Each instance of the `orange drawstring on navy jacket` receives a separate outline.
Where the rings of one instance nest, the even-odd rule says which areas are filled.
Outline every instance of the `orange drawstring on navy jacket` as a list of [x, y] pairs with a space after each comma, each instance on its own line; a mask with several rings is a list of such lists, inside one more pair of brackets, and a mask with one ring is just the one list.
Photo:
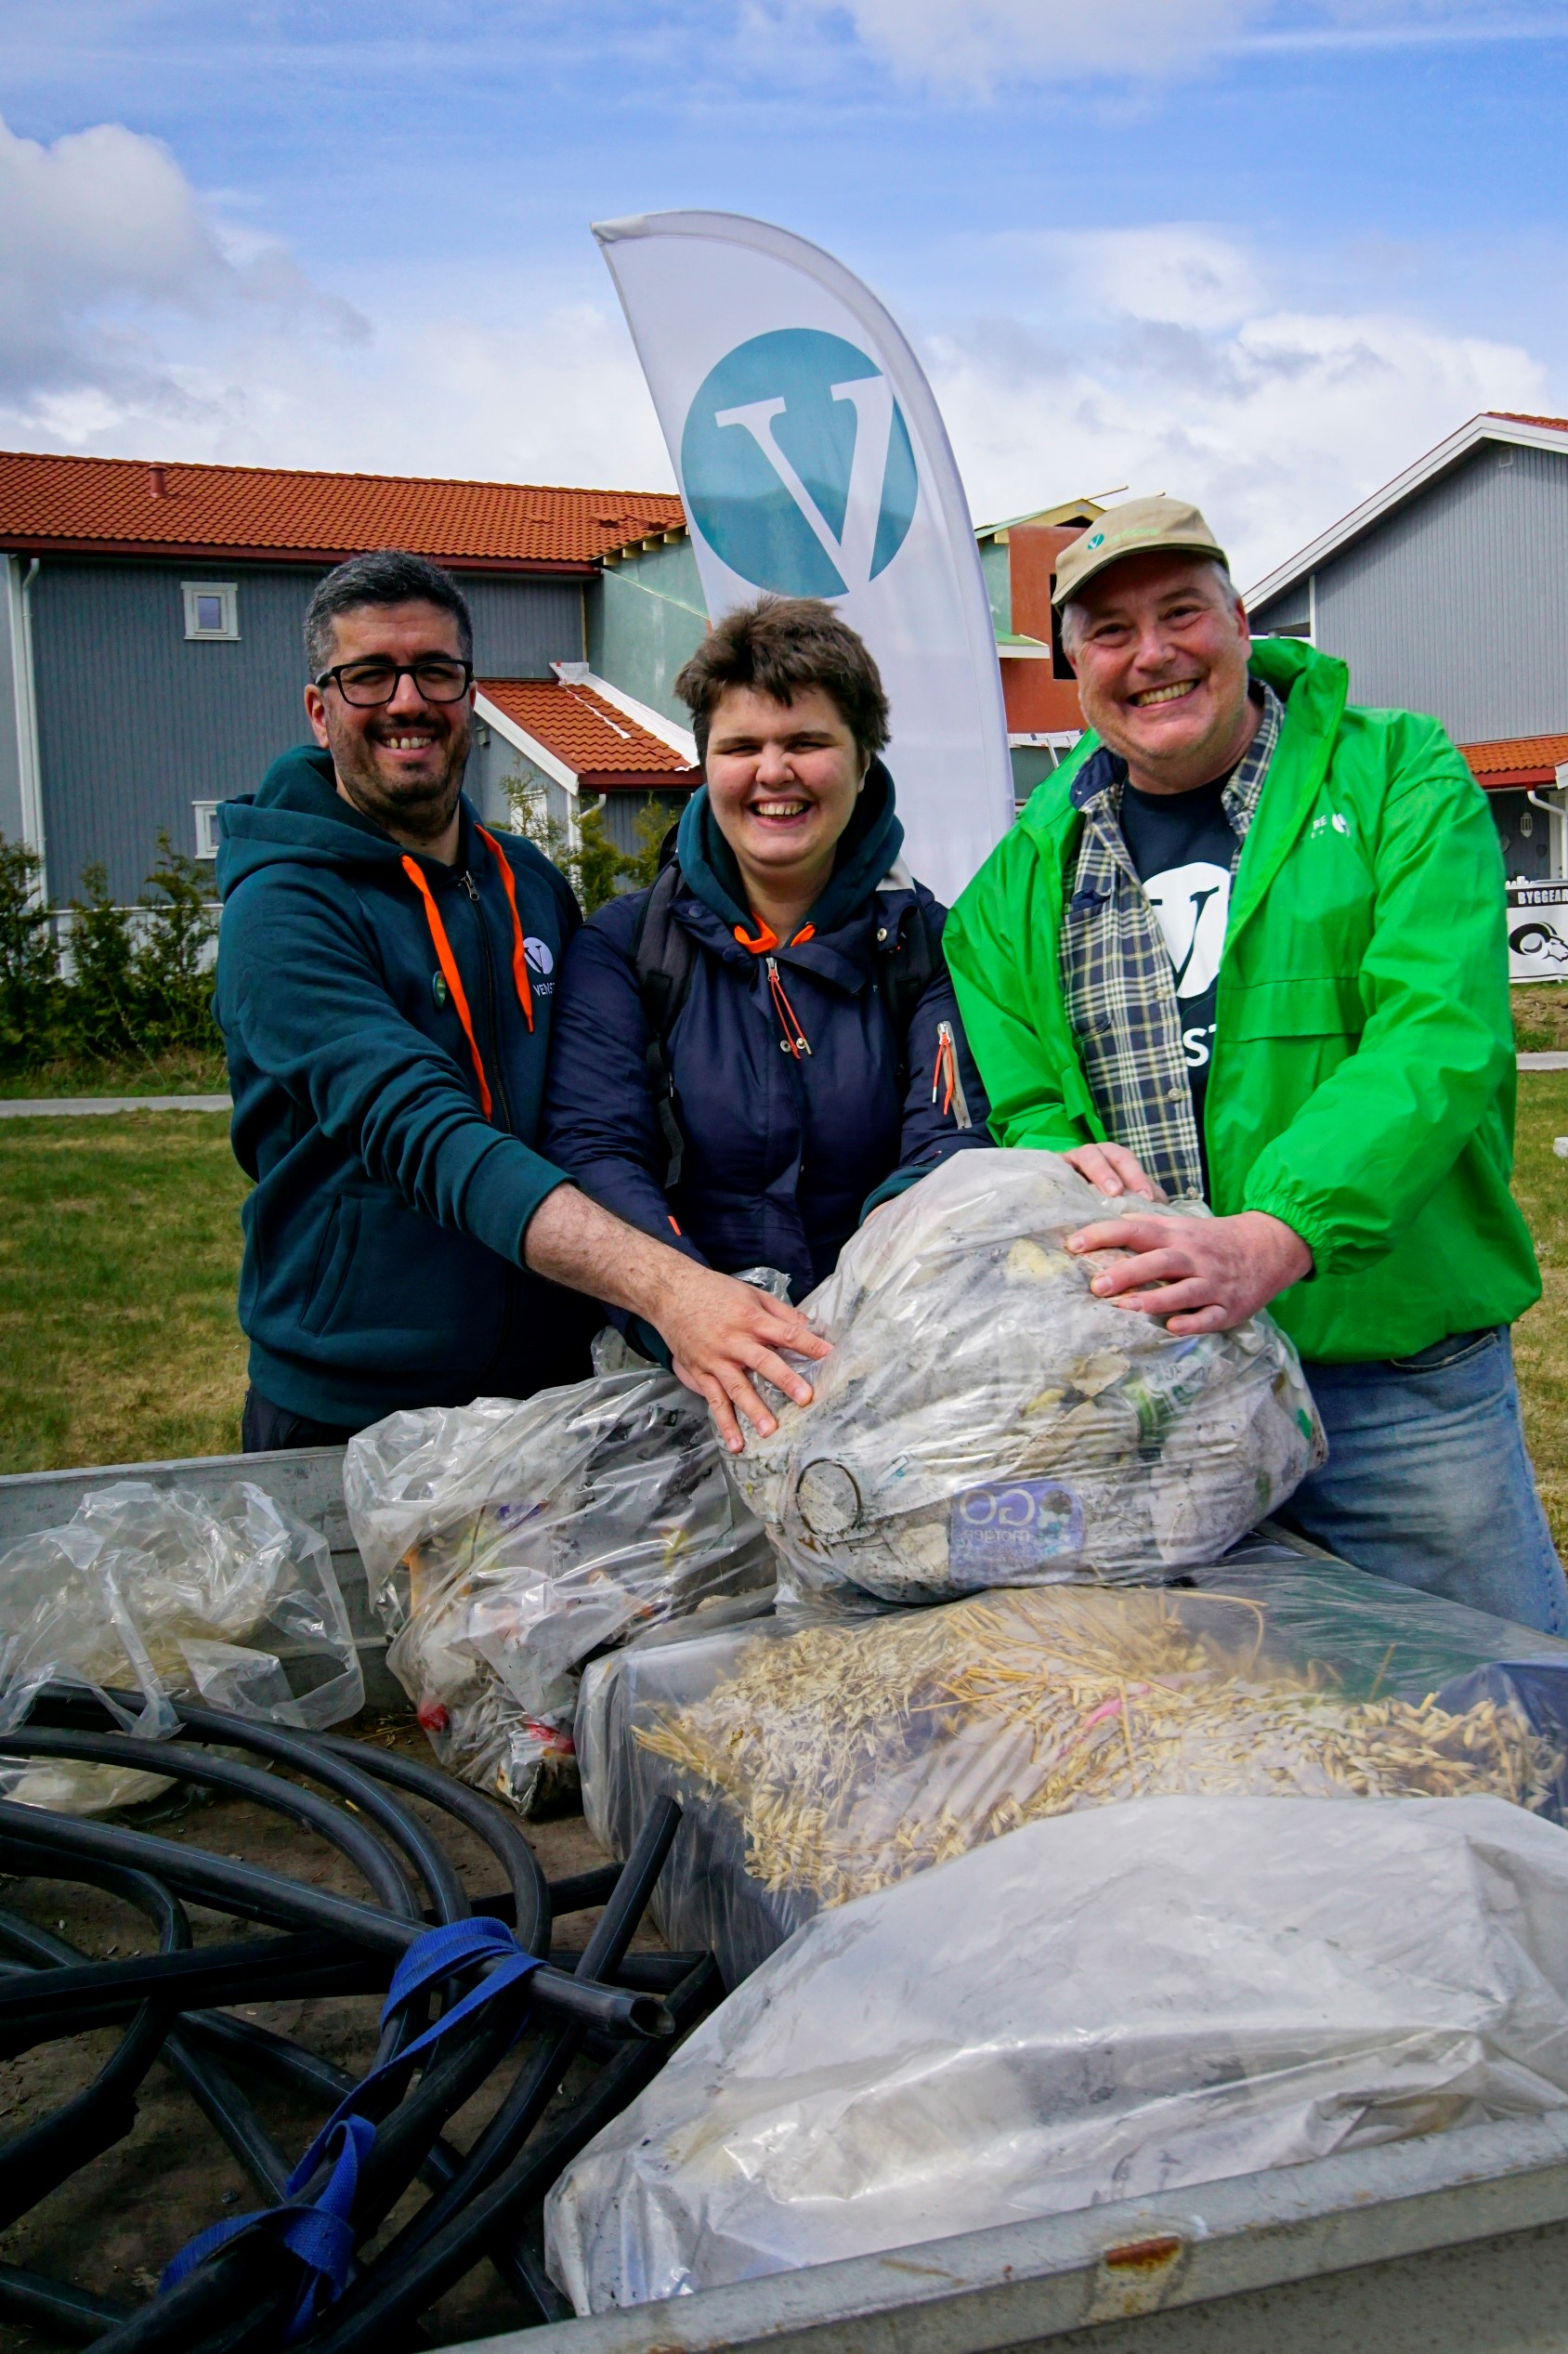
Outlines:
[[[733, 936], [750, 954], [764, 958], [771, 999], [783, 1033], [783, 1043], [795, 1060], [810, 1056], [812, 1051], [779, 976], [774, 952], [782, 943], [764, 920], [752, 917], [758, 927], [756, 936], [749, 935], [741, 925], [733, 926]], [[793, 935], [789, 946], [803, 944], [815, 936], [815, 926], [808, 924]]]
[[[488, 1120], [492, 1112], [492, 1099], [466, 995], [440, 913], [427, 880], [414, 858], [405, 855], [400, 864], [420, 895], [439, 968], [466, 1038], [476, 1075], [483, 1113]], [[512, 870], [497, 841], [480, 825], [475, 829], [500, 869], [511, 917], [513, 938], [512, 972], [518, 1001], [529, 1032], [534, 1027], [531, 990], [528, 975], [525, 946]]]

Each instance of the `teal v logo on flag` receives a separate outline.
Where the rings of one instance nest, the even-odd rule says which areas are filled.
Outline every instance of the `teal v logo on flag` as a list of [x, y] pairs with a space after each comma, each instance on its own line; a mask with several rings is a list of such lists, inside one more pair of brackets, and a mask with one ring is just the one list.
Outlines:
[[887, 376], [866, 353], [845, 338], [806, 329], [784, 329], [743, 342], [711, 370], [687, 410], [681, 451], [682, 486], [694, 523], [720, 559], [745, 582], [780, 595], [839, 597], [863, 591], [896, 556], [909, 530], [921, 487], [910, 435]]
[[721, 428], [740, 427], [750, 433], [850, 592], [869, 585], [882, 511], [895, 409], [891, 386], [881, 374], [830, 386], [831, 399], [852, 404], [856, 424], [852, 460], [842, 526], [837, 535], [775, 436], [774, 422], [787, 412], [787, 401], [780, 396], [715, 412], [714, 423]]

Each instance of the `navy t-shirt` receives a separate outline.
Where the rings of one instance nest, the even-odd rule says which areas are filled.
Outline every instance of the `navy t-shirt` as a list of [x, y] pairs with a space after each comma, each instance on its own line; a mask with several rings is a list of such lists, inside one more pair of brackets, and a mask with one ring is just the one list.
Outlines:
[[1151, 795], [1126, 782], [1121, 795], [1120, 828], [1129, 856], [1156, 912], [1171, 961], [1195, 1116], [1207, 1182], [1207, 1155], [1203, 1152], [1205, 1092], [1215, 1031], [1218, 971], [1225, 935], [1236, 839], [1222, 805], [1230, 773], [1212, 782], [1177, 794]]

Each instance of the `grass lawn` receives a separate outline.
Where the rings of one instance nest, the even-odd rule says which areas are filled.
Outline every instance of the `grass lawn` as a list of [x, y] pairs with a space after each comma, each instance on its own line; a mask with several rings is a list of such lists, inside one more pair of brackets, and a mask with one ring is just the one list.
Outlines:
[[1516, 987], [1509, 990], [1517, 1048], [1522, 1052], [1568, 1051], [1568, 984], [1548, 983]]
[[[234, 1316], [244, 1181], [230, 1157], [225, 1115], [139, 1113], [123, 1116], [0, 1121], [0, 1472], [235, 1451], [244, 1387], [244, 1345]], [[1553, 1155], [1553, 1137], [1568, 1134], [1568, 1072], [1521, 1073], [1516, 1189], [1541, 1253], [1545, 1295], [1516, 1329], [1516, 1351], [1532, 1452], [1559, 1546], [1568, 1554], [1568, 1161]]]
[[0, 1473], [237, 1451], [246, 1359], [234, 1309], [241, 1247], [239, 1209], [247, 1186], [231, 1156], [226, 1114], [138, 1114], [0, 1120]]
[[1568, 1160], [1554, 1156], [1553, 1138], [1568, 1135], [1568, 1072], [1521, 1072], [1514, 1189], [1535, 1239], [1544, 1285], [1542, 1298], [1515, 1328], [1515, 1353], [1528, 1438], [1539, 1484], [1560, 1553], [1568, 1561]]
[[227, 1066], [221, 1050], [174, 1049], [162, 1055], [115, 1063], [73, 1063], [62, 1060], [31, 1071], [0, 1073], [0, 1099], [191, 1093], [228, 1093]]

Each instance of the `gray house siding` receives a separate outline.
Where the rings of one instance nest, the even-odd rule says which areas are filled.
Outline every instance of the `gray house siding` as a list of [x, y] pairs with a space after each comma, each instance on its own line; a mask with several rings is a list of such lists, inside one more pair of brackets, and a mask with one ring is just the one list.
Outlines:
[[[1487, 442], [1321, 567], [1315, 574], [1315, 643], [1350, 664], [1352, 699], [1364, 705], [1405, 707], [1435, 715], [1457, 740], [1472, 742], [1568, 730], [1568, 457], [1556, 451]], [[1259, 610], [1258, 625], [1294, 618], [1300, 595], [1292, 590]]]
[[587, 605], [588, 660], [594, 672], [682, 726], [689, 725], [689, 712], [673, 696], [673, 680], [704, 635], [707, 626], [706, 608], [689, 540], [682, 539], [609, 565], [591, 586]]
[[1302, 635], [1307, 633], [1311, 624], [1312, 588], [1310, 577], [1295, 583], [1264, 606], [1248, 608], [1254, 633], [1259, 635], [1274, 634]]
[[[34, 661], [48, 883], [59, 901], [77, 891], [85, 866], [102, 863], [116, 900], [134, 900], [154, 859], [160, 829], [186, 854], [196, 848], [192, 804], [252, 791], [273, 756], [307, 735], [300, 699], [305, 668], [299, 631], [306, 605], [324, 568], [114, 562], [46, 558], [33, 585]], [[551, 659], [581, 659], [583, 633], [581, 584], [522, 576], [464, 581], [476, 621], [476, 666], [491, 675], [548, 676]], [[189, 641], [185, 634], [182, 580], [229, 580], [238, 583], [238, 640]]]

